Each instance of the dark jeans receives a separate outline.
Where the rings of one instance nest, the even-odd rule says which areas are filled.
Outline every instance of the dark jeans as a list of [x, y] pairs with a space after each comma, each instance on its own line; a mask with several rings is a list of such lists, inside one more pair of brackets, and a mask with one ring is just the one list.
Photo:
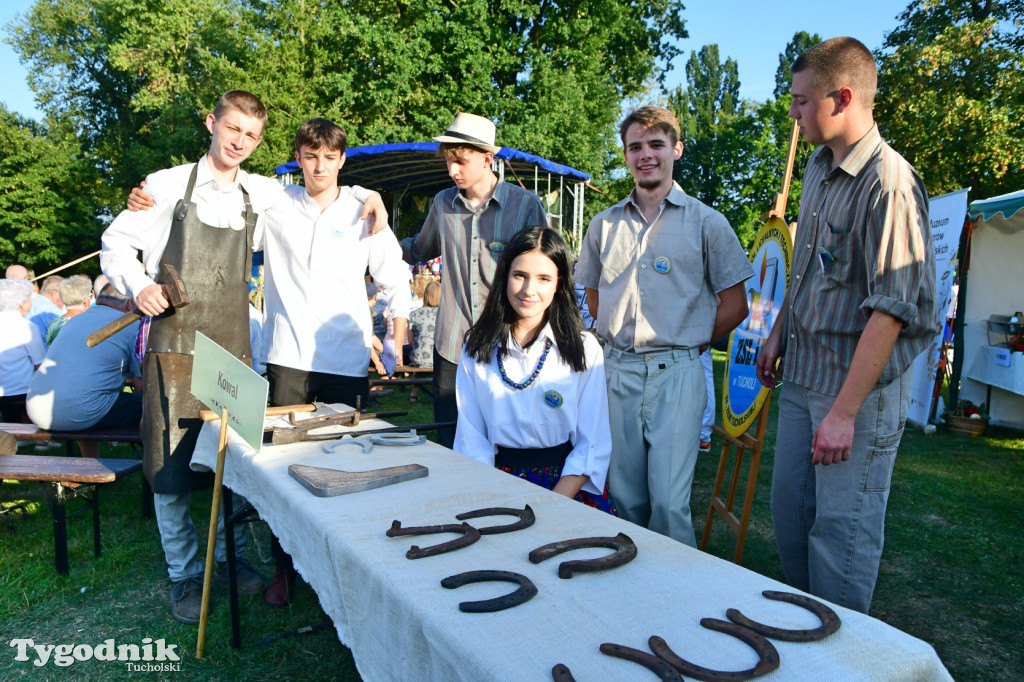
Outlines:
[[133, 427], [139, 426], [141, 420], [143, 399], [141, 393], [135, 393], [121, 392], [106, 415], [90, 428], [95, 430], [112, 428]]
[[[434, 416], [436, 422], [457, 421], [458, 415], [456, 396], [456, 382], [457, 364], [450, 362], [442, 357], [435, 348], [433, 354], [433, 388]], [[438, 442], [445, 447], [451, 449], [453, 448], [456, 428], [445, 428], [437, 430]]]
[[358, 396], [361, 407], [365, 407], [368, 399], [369, 386], [367, 377], [353, 377], [301, 370], [273, 364], [267, 364], [267, 374], [269, 385], [269, 401], [271, 406], [307, 404], [315, 400], [328, 403], [343, 403], [354, 408]]
[[[271, 406], [308, 404], [315, 400], [328, 403], [343, 403], [355, 409], [358, 397], [360, 407], [365, 407], [369, 396], [368, 377], [353, 377], [301, 370], [267, 363], [267, 375], [269, 383], [269, 401]], [[271, 533], [271, 554], [275, 561], [276, 569], [282, 571], [292, 570], [292, 559], [282, 548], [276, 536]]]
[[2, 415], [2, 421], [9, 423], [30, 423], [25, 408], [26, 394], [19, 394], [8, 396], [0, 396], [0, 415]]

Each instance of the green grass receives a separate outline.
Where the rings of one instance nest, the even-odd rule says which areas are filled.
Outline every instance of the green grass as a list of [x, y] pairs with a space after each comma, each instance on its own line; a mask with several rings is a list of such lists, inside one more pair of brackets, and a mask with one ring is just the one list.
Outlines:
[[[15, 661], [10, 639], [31, 637], [38, 644], [100, 644], [106, 639], [139, 644], [145, 636], [179, 646], [181, 672], [156, 674], [183, 680], [282, 680], [310, 678], [359, 679], [349, 651], [339, 643], [333, 628], [277, 640], [262, 648], [256, 646], [266, 637], [329, 621], [309, 586], [302, 584], [292, 607], [272, 609], [259, 598], [242, 599], [243, 651], [231, 650], [226, 590], [215, 585], [204, 660], [195, 659], [197, 628], [177, 623], [170, 617], [169, 583], [154, 519], [141, 517], [141, 477], [137, 474], [102, 489], [103, 556], [93, 558], [90, 521], [86, 515], [69, 520], [70, 576], [58, 576], [54, 569], [51, 518], [41, 484], [5, 481], [0, 489], [0, 501], [5, 506], [24, 500], [30, 513], [14, 513], [15, 535], [0, 523], [0, 679], [118, 679], [141, 676], [114, 662], [78, 662], [67, 669]], [[1024, 436], [997, 428], [974, 440], [940, 431], [931, 437], [908, 428], [897, 459], [887, 521], [887, 541], [871, 615], [932, 644], [956, 680], [1018, 679], [1024, 667], [1024, 599], [1019, 513], [1024, 504]], [[776, 416], [770, 413], [752, 520], [742, 564], [757, 572], [782, 581], [768, 506]], [[700, 538], [721, 444], [716, 437], [712, 453], [699, 459], [693, 494], [694, 523]], [[410, 405], [408, 387], [383, 400], [379, 409], [411, 411], [395, 423], [432, 423], [432, 405], [426, 397]], [[253, 523], [248, 557], [268, 578], [273, 572], [266, 526]], [[720, 519], [714, 525], [709, 552], [730, 559], [735, 538]], [[194, 495], [193, 517], [203, 537], [209, 518], [210, 495], [208, 491]], [[133, 457], [131, 449], [104, 449], [102, 456]], [[724, 354], [716, 354], [716, 372], [720, 385]], [[21, 452], [34, 453], [31, 444]]]

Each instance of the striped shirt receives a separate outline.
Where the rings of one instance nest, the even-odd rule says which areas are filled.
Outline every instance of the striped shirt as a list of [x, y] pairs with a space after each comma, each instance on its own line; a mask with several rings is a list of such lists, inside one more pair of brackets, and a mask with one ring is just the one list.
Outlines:
[[850, 151], [838, 168], [832, 170], [832, 151], [824, 145], [809, 158], [803, 181], [801, 205], [795, 237], [785, 333], [785, 380], [827, 395], [838, 395], [870, 314], [877, 309], [904, 322], [891, 356], [878, 381], [882, 387], [900, 376], [937, 333], [935, 261], [931, 239], [926, 188], [916, 171], [883, 141], [875, 126]]
[[417, 236], [403, 241], [403, 256], [408, 263], [425, 262], [441, 255], [444, 269], [435, 332], [435, 348], [442, 357], [452, 363], [458, 363], [465, 334], [482, 312], [494, 275], [501, 251], [516, 233], [526, 227], [547, 225], [546, 213], [536, 194], [506, 182], [499, 181], [490, 200], [476, 212], [472, 211], [456, 186], [441, 191], [435, 197], [425, 222]]

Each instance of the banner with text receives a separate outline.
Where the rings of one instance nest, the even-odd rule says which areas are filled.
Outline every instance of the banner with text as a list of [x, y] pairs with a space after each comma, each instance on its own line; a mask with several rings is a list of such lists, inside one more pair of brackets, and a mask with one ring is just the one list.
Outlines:
[[967, 210], [967, 200], [968, 188], [929, 199], [929, 213], [936, 264], [937, 302], [937, 320], [941, 329], [928, 348], [917, 357], [913, 364], [913, 382], [907, 420], [921, 426], [928, 424], [936, 379], [936, 374], [943, 342], [943, 331], [951, 302], [959, 242]]

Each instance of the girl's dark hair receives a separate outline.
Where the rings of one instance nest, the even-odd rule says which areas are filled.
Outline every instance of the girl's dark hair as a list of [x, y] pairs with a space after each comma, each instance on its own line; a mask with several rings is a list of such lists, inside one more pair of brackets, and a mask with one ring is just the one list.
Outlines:
[[502, 252], [482, 314], [465, 335], [465, 349], [468, 355], [482, 363], [487, 361], [493, 348], [498, 345], [500, 354], [507, 352], [504, 345], [517, 316], [508, 299], [507, 284], [513, 261], [521, 254], [538, 249], [555, 264], [558, 272], [558, 282], [553, 299], [545, 314], [544, 322], [550, 323], [557, 347], [563, 359], [574, 371], [581, 372], [586, 369], [585, 351], [582, 337], [583, 321], [576, 300], [572, 275], [572, 258], [568, 248], [558, 231], [541, 226], [525, 228], [514, 236]]

